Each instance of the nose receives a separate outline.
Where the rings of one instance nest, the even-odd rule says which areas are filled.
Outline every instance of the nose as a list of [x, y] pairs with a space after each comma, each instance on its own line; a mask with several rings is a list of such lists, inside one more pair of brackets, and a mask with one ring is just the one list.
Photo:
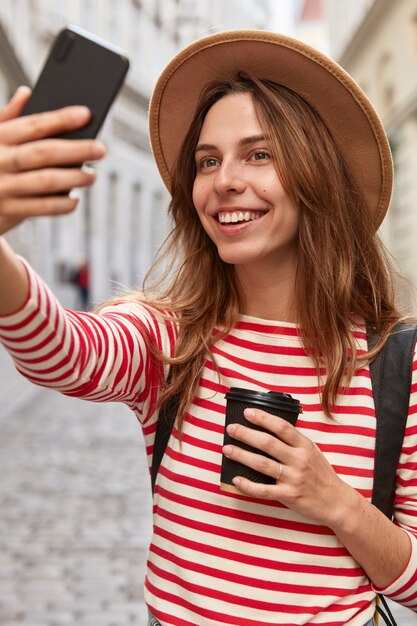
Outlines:
[[223, 160], [216, 174], [214, 181], [214, 190], [219, 194], [226, 194], [235, 193], [240, 194], [244, 192], [247, 185], [242, 168], [242, 164]]

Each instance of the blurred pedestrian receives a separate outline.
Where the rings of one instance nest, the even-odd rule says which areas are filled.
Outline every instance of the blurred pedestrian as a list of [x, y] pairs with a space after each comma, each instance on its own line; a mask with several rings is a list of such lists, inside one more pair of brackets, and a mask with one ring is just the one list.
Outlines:
[[76, 270], [74, 278], [75, 285], [77, 286], [80, 302], [80, 308], [85, 311], [89, 309], [89, 295], [90, 281], [89, 266], [87, 261], [83, 261]]

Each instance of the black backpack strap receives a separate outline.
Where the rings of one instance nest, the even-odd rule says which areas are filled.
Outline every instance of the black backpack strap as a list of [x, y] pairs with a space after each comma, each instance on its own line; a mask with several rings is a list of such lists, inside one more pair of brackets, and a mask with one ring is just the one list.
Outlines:
[[[372, 503], [391, 519], [392, 517], [396, 483], [396, 474], [402, 447], [407, 419], [412, 375], [412, 365], [417, 333], [417, 324], [400, 324], [395, 327], [385, 345], [370, 365], [370, 369], [377, 421], [374, 479]], [[368, 345], [371, 349], [379, 338], [376, 332], [368, 328]]]
[[380, 603], [382, 604], [383, 608], [377, 605], [376, 608], [376, 612], [384, 621], [387, 626], [397, 626], [397, 623], [384, 596], [379, 594]]
[[[179, 402], [179, 396], [173, 397], [166, 403], [161, 406], [159, 413], [155, 437], [153, 452], [151, 474], [151, 479], [152, 493], [154, 492], [155, 484], [159, 468], [167, 446], [175, 421], [178, 410]], [[172, 377], [170, 372], [167, 379], [168, 385]]]

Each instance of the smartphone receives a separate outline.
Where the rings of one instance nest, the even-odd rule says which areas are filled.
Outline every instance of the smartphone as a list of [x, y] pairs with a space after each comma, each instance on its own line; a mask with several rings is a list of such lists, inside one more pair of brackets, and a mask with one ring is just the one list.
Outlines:
[[80, 28], [72, 26], [59, 31], [52, 45], [43, 68], [35, 85], [31, 96], [25, 106], [22, 115], [54, 110], [69, 105], [86, 105], [92, 112], [91, 121], [85, 126], [76, 130], [60, 134], [59, 137], [76, 139], [95, 138], [100, 130], [108, 112], [124, 81], [129, 67], [129, 61], [125, 53], [111, 44]]

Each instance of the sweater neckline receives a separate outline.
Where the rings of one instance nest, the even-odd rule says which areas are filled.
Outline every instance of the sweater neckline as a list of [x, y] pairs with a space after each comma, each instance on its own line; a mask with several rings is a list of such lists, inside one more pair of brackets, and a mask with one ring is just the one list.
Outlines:
[[241, 314], [238, 318], [236, 325], [236, 329], [264, 335], [266, 334], [271, 335], [281, 335], [287, 337], [298, 337], [302, 334], [299, 326], [295, 323], [276, 320], [269, 320], [252, 316]]

